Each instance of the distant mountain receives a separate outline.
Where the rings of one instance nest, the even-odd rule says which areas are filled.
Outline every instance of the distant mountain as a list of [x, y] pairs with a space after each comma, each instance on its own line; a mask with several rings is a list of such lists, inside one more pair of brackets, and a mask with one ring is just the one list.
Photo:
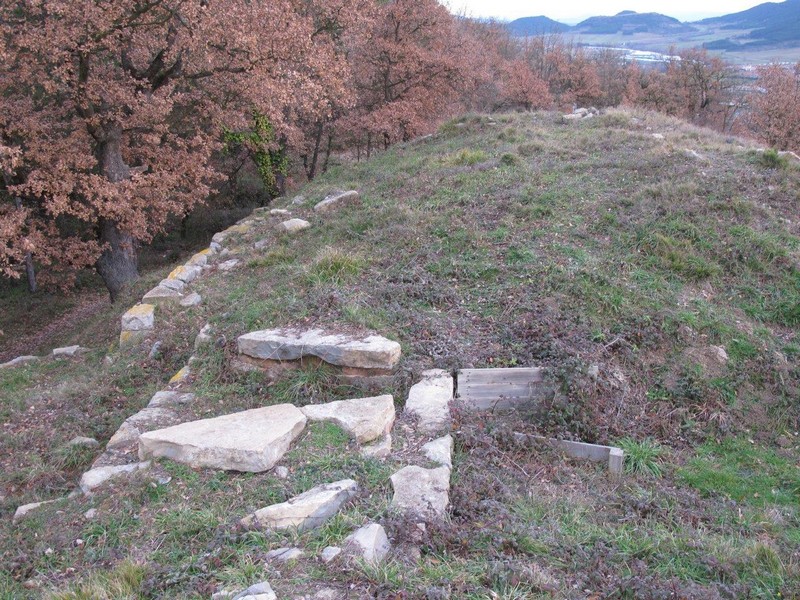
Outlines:
[[559, 22], [544, 16], [536, 16], [534, 17], [526, 17], [517, 19], [508, 23], [508, 28], [513, 35], [522, 37], [527, 36], [533, 36], [551, 33], [564, 33], [570, 29], [569, 25]]
[[721, 44], [728, 46], [723, 49], [734, 49], [738, 46], [794, 45], [800, 41], [800, 0], [786, 0], [780, 3], [768, 2], [744, 11], [727, 15], [702, 20], [697, 24], [715, 26], [728, 30], [749, 30], [746, 34], [734, 35], [730, 38], [707, 45], [710, 49]]
[[694, 31], [693, 27], [674, 18], [657, 13], [639, 13], [632, 11], [624, 11], [612, 16], [602, 16], [592, 17], [581, 22], [571, 30], [577, 33], [590, 34], [628, 34], [641, 33], [668, 34], [688, 33]]

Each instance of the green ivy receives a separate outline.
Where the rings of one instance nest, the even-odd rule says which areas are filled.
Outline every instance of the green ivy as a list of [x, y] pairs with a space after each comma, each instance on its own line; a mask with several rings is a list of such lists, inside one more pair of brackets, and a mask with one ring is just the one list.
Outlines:
[[247, 147], [257, 168], [260, 177], [268, 193], [274, 196], [278, 195], [278, 175], [287, 176], [289, 168], [289, 163], [286, 149], [283, 143], [277, 143], [274, 129], [268, 117], [255, 110], [252, 114], [253, 122], [252, 129], [248, 131], [238, 132], [226, 130], [223, 136], [227, 151], [232, 152], [241, 147]]

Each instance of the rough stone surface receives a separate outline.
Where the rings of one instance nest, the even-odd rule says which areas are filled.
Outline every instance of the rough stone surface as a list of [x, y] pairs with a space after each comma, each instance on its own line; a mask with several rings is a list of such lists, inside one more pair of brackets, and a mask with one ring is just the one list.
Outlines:
[[283, 547], [268, 552], [265, 557], [268, 560], [272, 560], [282, 562], [287, 562], [291, 560], [296, 560], [304, 556], [304, 552], [298, 548]]
[[[138, 331], [133, 331], [121, 330], [119, 338], [119, 346], [122, 348], [134, 345], [144, 341], [150, 335], [151, 331], [146, 330]], [[109, 356], [105, 357], [106, 364], [112, 364]]]
[[277, 597], [267, 580], [253, 585], [237, 595], [233, 596], [233, 600], [277, 600]]
[[213, 328], [211, 324], [207, 324], [202, 327], [195, 340], [194, 346], [196, 350], [203, 346], [211, 344], [213, 340], [212, 336]]
[[185, 265], [190, 266], [202, 267], [208, 264], [208, 257], [211, 252], [207, 249], [197, 253], [192, 256], [189, 261]]
[[296, 206], [302, 205], [304, 204], [306, 200], [304, 196], [300, 195], [297, 196], [292, 199], [291, 204], [291, 205]]
[[53, 349], [52, 354], [55, 357], [72, 357], [77, 355], [87, 350], [78, 345], [73, 346], [63, 347]]
[[132, 473], [136, 471], [149, 468], [151, 464], [150, 460], [142, 462], [116, 466], [109, 466], [94, 468], [84, 473], [81, 478], [79, 485], [82, 491], [87, 495], [111, 479]]
[[241, 354], [257, 359], [279, 361], [296, 360], [306, 356], [315, 356], [332, 365], [364, 369], [392, 370], [397, 364], [401, 354], [400, 344], [377, 335], [371, 335], [361, 338], [328, 333], [320, 329], [302, 331], [290, 329], [276, 329], [248, 333], [238, 338], [238, 347]]
[[317, 486], [285, 502], [265, 507], [242, 519], [242, 523], [246, 526], [273, 529], [283, 529], [295, 527], [299, 530], [313, 529], [320, 526], [337, 513], [343, 504], [355, 495], [359, 489], [355, 480], [347, 479], [338, 482]]
[[452, 469], [452, 461], [453, 439], [450, 434], [432, 441], [426, 444], [422, 448], [423, 454], [431, 461]]
[[305, 426], [306, 418], [300, 410], [289, 403], [262, 408], [249, 410], [224, 416], [185, 423], [171, 427], [146, 433], [139, 438], [139, 455], [142, 459], [150, 457], [164, 457], [196, 467], [206, 467], [249, 472], [259, 472], [271, 469], [280, 459]]
[[155, 306], [150, 304], [138, 304], [130, 309], [121, 316], [121, 324], [122, 330], [135, 331], [151, 330], [154, 328], [155, 316]]
[[186, 286], [185, 282], [179, 279], [164, 279], [159, 283], [159, 287], [163, 287], [181, 292], [183, 291]]
[[224, 272], [230, 271], [236, 268], [240, 263], [240, 259], [231, 259], [226, 261], [219, 264], [218, 269]]
[[344, 192], [331, 194], [314, 206], [314, 211], [319, 212], [323, 212], [333, 208], [337, 205], [359, 200], [359, 191], [352, 190]]
[[311, 227], [311, 224], [307, 221], [298, 218], [294, 218], [283, 222], [278, 227], [283, 231], [289, 233], [296, 233]]
[[176, 303], [183, 298], [183, 294], [176, 290], [159, 285], [149, 291], [143, 296], [143, 300], [145, 303], [157, 305], [164, 305]]
[[348, 554], [357, 555], [372, 564], [380, 563], [386, 556], [390, 550], [391, 546], [385, 532], [384, 528], [378, 524], [372, 524], [362, 527], [346, 538], [345, 543], [345, 548]]
[[174, 391], [160, 391], [154, 394], [148, 404], [148, 408], [159, 408], [174, 407], [189, 404], [195, 400], [196, 396], [191, 393], [182, 393]]
[[361, 455], [369, 458], [384, 459], [390, 456], [392, 448], [392, 437], [389, 432], [374, 442], [361, 447]]
[[169, 385], [178, 385], [187, 381], [188, 381], [191, 376], [191, 371], [190, 366], [186, 365], [177, 372], [169, 381]]
[[270, 239], [264, 239], [258, 241], [254, 243], [254, 249], [258, 250], [262, 250], [270, 246], [272, 242], [271, 241]]
[[279, 466], [274, 468], [274, 474], [277, 478], [282, 479], [288, 479], [290, 473], [288, 468], [285, 466]]
[[341, 554], [342, 550], [340, 547], [328, 546], [321, 551], [320, 556], [320, 560], [325, 563], [329, 563]]
[[312, 421], [326, 421], [333, 422], [353, 436], [359, 444], [371, 442], [390, 432], [395, 419], [394, 401], [390, 394], [376, 397], [338, 401], [320, 405], [308, 405], [300, 409]]
[[453, 400], [454, 389], [453, 378], [447, 371], [436, 369], [423, 372], [421, 381], [411, 387], [405, 409], [408, 413], [417, 417], [420, 430], [425, 433], [433, 433], [450, 428], [450, 416], [449, 403]]
[[192, 282], [199, 276], [202, 271], [201, 267], [189, 265], [182, 265], [173, 270], [168, 276], [168, 279], [177, 279], [182, 281], [187, 284]]
[[20, 356], [0, 365], [0, 369], [11, 368], [31, 363], [40, 360], [40, 357], [36, 356], [28, 355]]
[[67, 446], [83, 446], [93, 448], [99, 447], [99, 443], [96, 439], [88, 437], [82, 436], [78, 436], [73, 438], [68, 442], [67, 441]]
[[406, 513], [414, 514], [426, 518], [439, 519], [444, 517], [449, 501], [449, 491], [450, 469], [446, 467], [441, 467], [434, 469], [426, 469], [416, 466], [407, 466], [390, 477], [394, 491], [394, 495], [391, 503], [392, 507]]
[[16, 524], [30, 513], [41, 506], [54, 502], [56, 500], [48, 500], [39, 502], [31, 503], [19, 506], [16, 510], [12, 518], [12, 523]]
[[196, 293], [191, 293], [180, 301], [180, 305], [184, 307], [193, 307], [198, 305], [202, 303], [202, 298], [200, 294]]
[[275, 216], [287, 216], [291, 215], [291, 211], [284, 209], [274, 209], [270, 210], [269, 214]]

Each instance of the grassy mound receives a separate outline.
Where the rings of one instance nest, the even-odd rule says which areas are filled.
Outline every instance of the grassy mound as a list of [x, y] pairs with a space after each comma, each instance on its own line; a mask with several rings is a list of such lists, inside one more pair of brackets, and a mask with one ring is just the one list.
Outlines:
[[[548, 113], [466, 117], [446, 124], [436, 135], [396, 147], [363, 163], [342, 162], [303, 190], [307, 205], [288, 207], [314, 227], [296, 236], [281, 235], [267, 222], [226, 242], [243, 266], [193, 283], [204, 304], [161, 320], [159, 355], [111, 352], [110, 366], [101, 347], [75, 362], [45, 363], [0, 373], [3, 459], [0, 597], [39, 597], [57, 590], [60, 598], [144, 597], [201, 598], [222, 586], [234, 588], [269, 578], [281, 598], [311, 592], [310, 581], [328, 582], [370, 597], [434, 598], [633, 597], [790, 597], [800, 591], [800, 474], [797, 430], [800, 393], [800, 168], [768, 159], [738, 142], [654, 114], [613, 111], [594, 119], [568, 124]], [[414, 526], [388, 514], [389, 475], [404, 464], [398, 458], [383, 463], [340, 452], [347, 439], [336, 428], [314, 427], [285, 464], [293, 467], [289, 479], [190, 470], [165, 460], [169, 483], [133, 478], [93, 497], [55, 502], [14, 527], [9, 518], [18, 504], [64, 496], [91, 458], [59, 450], [74, 435], [93, 435], [104, 443], [124, 418], [139, 409], [192, 354], [194, 334], [209, 321], [219, 342], [200, 353], [192, 389], [200, 398], [192, 408], [198, 418], [286, 401], [303, 404], [354, 396], [324, 369], [293, 373], [276, 382], [231, 368], [238, 334], [288, 324], [380, 333], [403, 344], [402, 368], [388, 390], [401, 406], [409, 386], [423, 369], [544, 365], [557, 393], [534, 414], [480, 422], [457, 413], [451, 521], [413, 539]], [[364, 491], [354, 504], [321, 530], [299, 534], [242, 533], [235, 522], [249, 511], [342, 475], [358, 479]], [[514, 440], [514, 430], [624, 446], [631, 459], [624, 480], [610, 481], [603, 469], [527, 448]], [[368, 519], [381, 519], [399, 551], [384, 566], [320, 564], [312, 552], [337, 542]], [[310, 206], [334, 189], [359, 189], [361, 201], [319, 215]], [[262, 560], [268, 550], [296, 543], [310, 550], [308, 557], [278, 570]]]

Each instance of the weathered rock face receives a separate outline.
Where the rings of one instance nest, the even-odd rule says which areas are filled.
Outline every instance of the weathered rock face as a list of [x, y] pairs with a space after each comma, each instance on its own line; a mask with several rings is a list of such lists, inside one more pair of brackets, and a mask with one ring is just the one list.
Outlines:
[[122, 330], [135, 331], [151, 330], [154, 328], [155, 312], [155, 306], [150, 304], [138, 304], [130, 309], [121, 316], [121, 326]]
[[20, 356], [0, 365], [0, 369], [9, 368], [20, 366], [34, 362], [40, 360], [39, 356], [26, 355], [24, 356]]
[[308, 228], [312, 225], [307, 221], [298, 218], [294, 218], [283, 222], [279, 225], [279, 229], [290, 234], [299, 232]]
[[210, 249], [206, 249], [193, 255], [190, 259], [186, 264], [188, 266], [192, 266], [201, 267], [205, 266], [208, 262], [208, 257], [211, 253]]
[[411, 387], [405, 409], [409, 413], [417, 417], [420, 430], [426, 433], [433, 433], [450, 428], [450, 415], [449, 404], [453, 399], [454, 391], [453, 378], [447, 371], [436, 369], [423, 372], [421, 381]]
[[206, 345], [210, 345], [213, 341], [212, 338], [213, 328], [211, 324], [207, 324], [202, 327], [195, 340], [194, 346], [196, 350]]
[[397, 365], [401, 354], [400, 344], [380, 336], [374, 335], [358, 338], [337, 334], [330, 334], [320, 329], [301, 331], [290, 329], [276, 329], [249, 333], [238, 338], [239, 353], [254, 359], [274, 361], [288, 361], [297, 360], [307, 356], [315, 356], [327, 363], [342, 367], [390, 371]]
[[395, 420], [394, 399], [390, 394], [376, 397], [338, 401], [320, 405], [308, 405], [300, 409], [311, 421], [326, 421], [333, 422], [353, 436], [359, 444], [371, 442], [389, 433]]
[[386, 556], [390, 550], [391, 546], [385, 532], [384, 528], [378, 524], [370, 524], [357, 530], [345, 539], [345, 549], [348, 554], [355, 555], [372, 564], [380, 563]]
[[405, 513], [413, 514], [430, 519], [440, 519], [444, 517], [449, 501], [449, 491], [450, 469], [446, 467], [441, 467], [434, 469], [426, 469], [416, 466], [407, 466], [390, 477], [394, 492], [391, 506]]
[[184, 265], [176, 268], [169, 274], [168, 279], [177, 279], [182, 281], [187, 284], [190, 283], [199, 276], [202, 270], [199, 266]]
[[219, 264], [218, 266], [219, 270], [226, 272], [234, 269], [240, 264], [240, 260], [236, 259], [231, 259], [226, 261]]
[[375, 441], [367, 445], [361, 446], [361, 455], [369, 458], [384, 459], [391, 455], [392, 447], [392, 436], [390, 432]]
[[179, 279], [164, 279], [159, 283], [159, 287], [163, 287], [171, 289], [182, 292], [186, 286], [185, 282]]
[[142, 459], [150, 457], [164, 457], [196, 467], [205, 467], [248, 472], [261, 472], [271, 469], [281, 458], [305, 427], [306, 418], [300, 410], [289, 404], [281, 404], [182, 424], [146, 433], [139, 438], [139, 455]]
[[269, 212], [270, 215], [275, 216], [290, 216], [291, 214], [290, 210], [284, 209], [271, 209]]
[[425, 444], [422, 448], [423, 454], [431, 461], [452, 469], [452, 461], [453, 439], [450, 434]]
[[300, 495], [285, 502], [265, 507], [242, 519], [242, 524], [248, 527], [256, 527], [270, 529], [283, 529], [295, 527], [301, 530], [312, 529], [320, 526], [337, 513], [342, 505], [356, 494], [358, 490], [358, 484], [353, 480], [348, 479], [333, 483], [317, 486]]
[[55, 357], [73, 357], [78, 355], [87, 350], [78, 345], [58, 348], [52, 349], [52, 355]]
[[180, 305], [184, 307], [193, 307], [198, 305], [202, 303], [202, 298], [200, 294], [196, 293], [191, 293], [184, 298], [180, 301]]
[[140, 470], [149, 468], [151, 464], [149, 460], [144, 462], [115, 466], [107, 466], [95, 468], [88, 471], [83, 474], [80, 480], [79, 485], [84, 494], [90, 494], [97, 488], [112, 479], [127, 475]]
[[264, 581], [253, 585], [236, 595], [232, 596], [232, 600], [277, 600], [277, 596], [267, 581]]
[[183, 295], [180, 291], [162, 286], [159, 285], [148, 292], [143, 296], [143, 301], [148, 304], [158, 305], [158, 306], [174, 304], [180, 301], [183, 297]]
[[358, 191], [351, 190], [344, 192], [331, 194], [314, 206], [314, 210], [317, 212], [323, 212], [343, 204], [350, 202], [355, 202], [359, 200], [360, 196]]
[[37, 502], [19, 506], [16, 510], [12, 518], [12, 523], [16, 524], [27, 516], [33, 511], [38, 508], [42, 506], [56, 501], [54, 500], [49, 500], [45, 501]]

